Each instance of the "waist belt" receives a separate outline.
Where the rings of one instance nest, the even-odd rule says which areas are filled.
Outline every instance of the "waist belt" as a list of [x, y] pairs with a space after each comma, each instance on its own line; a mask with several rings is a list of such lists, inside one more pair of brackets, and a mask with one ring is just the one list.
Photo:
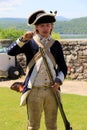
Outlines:
[[48, 86], [50, 87], [45, 86], [33, 86], [32, 89], [48, 89], [52, 87]]

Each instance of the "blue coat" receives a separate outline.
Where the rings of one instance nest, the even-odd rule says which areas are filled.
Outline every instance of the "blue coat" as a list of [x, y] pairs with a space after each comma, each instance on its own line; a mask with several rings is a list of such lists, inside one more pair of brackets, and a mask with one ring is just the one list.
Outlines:
[[[14, 42], [8, 47], [7, 51], [8, 55], [15, 56], [21, 53], [24, 53], [26, 57], [26, 65], [28, 65], [28, 64], [33, 57], [38, 51], [39, 47], [38, 46], [34, 40], [33, 38], [32, 40], [27, 42], [21, 47], [18, 47], [20, 46], [16, 43], [18, 42]], [[67, 68], [63, 53], [61, 45], [59, 41], [55, 40], [55, 41], [51, 47], [50, 46], [50, 51], [54, 57], [55, 60], [57, 65], [58, 65], [58, 71], [56, 70], [55, 69], [57, 77], [55, 80], [56, 81], [60, 82], [60, 83], [62, 82], [60, 78], [58, 78], [59, 71], [60, 72], [62, 72], [64, 76], [65, 79], [67, 72]], [[26, 88], [27, 87], [29, 79], [33, 69], [33, 66], [26, 77], [24, 84]]]

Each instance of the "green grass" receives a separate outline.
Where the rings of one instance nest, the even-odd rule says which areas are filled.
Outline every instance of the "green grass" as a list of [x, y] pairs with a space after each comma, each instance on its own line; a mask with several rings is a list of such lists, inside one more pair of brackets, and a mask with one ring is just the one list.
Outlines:
[[[18, 93], [9, 89], [10, 88], [0, 88], [0, 130], [27, 130], [27, 116], [26, 107], [21, 107], [19, 106], [20, 100], [20, 93]], [[62, 94], [62, 98], [64, 109], [66, 113], [68, 119], [70, 123], [73, 128], [73, 130], [87, 130], [87, 98], [86, 96], [82, 96], [71, 94]], [[58, 119], [58, 123], [57, 121], [58, 126], [58, 130], [65, 130], [63, 122], [59, 111]], [[45, 128], [44, 119], [44, 115], [42, 115], [41, 124], [41, 126], [40, 130], [46, 130]]]

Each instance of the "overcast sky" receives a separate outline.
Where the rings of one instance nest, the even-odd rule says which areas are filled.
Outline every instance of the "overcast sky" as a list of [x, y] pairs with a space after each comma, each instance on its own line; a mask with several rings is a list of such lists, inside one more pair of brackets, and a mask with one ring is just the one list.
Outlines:
[[32, 13], [37, 10], [42, 9], [43, 9], [48, 12], [51, 10], [52, 11], [58, 10], [57, 11], [57, 15], [66, 17], [67, 18], [72, 18], [87, 17], [87, 0], [0, 0], [0, 17], [13, 17], [26, 18]]

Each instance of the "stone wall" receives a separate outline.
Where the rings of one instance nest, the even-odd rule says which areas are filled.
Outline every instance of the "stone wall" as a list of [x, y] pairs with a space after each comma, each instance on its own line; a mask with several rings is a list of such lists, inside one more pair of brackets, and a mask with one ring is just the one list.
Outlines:
[[62, 40], [60, 41], [62, 45], [65, 58], [68, 68], [68, 71], [67, 78], [81, 80], [87, 80], [87, 39], [84, 39], [80, 40], [81, 39], [75, 40], [75, 39], [73, 40]]
[[13, 40], [9, 39], [0, 39], [0, 48], [4, 47], [8, 47], [9, 45], [10, 44], [11, 44]]
[[[70, 40], [68, 39], [64, 40], [60, 40], [60, 42], [62, 46], [64, 54], [65, 59], [68, 67], [68, 71], [67, 78], [71, 79], [74, 80], [72, 79], [83, 80], [87, 80], [87, 39], [81, 39], [83, 40], [77, 39], [78, 40], [74, 39], [72, 40], [71, 38]], [[23, 67], [24, 73], [25, 71], [26, 65], [25, 61], [26, 63], [26, 60], [24, 54], [21, 54], [17, 56], [17, 60], [19, 64]], [[9, 41], [9, 45], [11, 42], [13, 41]], [[7, 43], [6, 40], [5, 43]], [[2, 43], [4, 44], [3, 41]], [[0, 43], [1, 45], [1, 41]]]

